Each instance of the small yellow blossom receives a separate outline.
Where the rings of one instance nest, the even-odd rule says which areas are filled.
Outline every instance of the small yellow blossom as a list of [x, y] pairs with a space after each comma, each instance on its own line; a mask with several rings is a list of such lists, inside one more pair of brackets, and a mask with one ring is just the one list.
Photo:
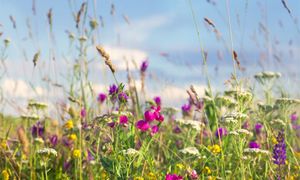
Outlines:
[[76, 134], [72, 133], [74, 134], [69, 135], [69, 139], [73, 141], [76, 141], [77, 139], [77, 138]]
[[101, 179], [106, 179], [108, 177], [106, 171], [102, 171], [100, 175], [101, 177]]
[[142, 177], [135, 177], [134, 180], [144, 180], [144, 178]]
[[180, 169], [183, 169], [184, 167], [184, 165], [180, 163], [176, 164], [176, 167]]
[[7, 141], [6, 140], [2, 140], [0, 144], [0, 146], [2, 149], [6, 149], [7, 147]]
[[208, 178], [206, 179], [211, 180], [216, 180], [216, 177], [212, 176], [208, 176]]
[[273, 145], [277, 144], [278, 142], [276, 138], [274, 137], [272, 137], [272, 141]]
[[219, 145], [216, 144], [212, 146], [208, 146], [208, 148], [213, 154], [217, 154], [221, 152], [221, 149]]
[[150, 172], [149, 174], [148, 172], [147, 179], [150, 180], [156, 180], [157, 179], [154, 173]]
[[204, 170], [203, 168], [203, 173], [208, 175], [211, 174], [211, 169], [209, 167], [205, 166]]
[[6, 170], [3, 170], [1, 174], [3, 179], [4, 180], [9, 180], [9, 174], [8, 170], [4, 169]]
[[79, 158], [81, 155], [81, 153], [79, 149], [74, 149], [72, 153], [73, 157], [75, 158]]
[[68, 120], [64, 125], [65, 128], [67, 129], [71, 129], [75, 126], [74, 125], [72, 120]]
[[295, 152], [295, 156], [298, 158], [300, 158], [300, 152]]

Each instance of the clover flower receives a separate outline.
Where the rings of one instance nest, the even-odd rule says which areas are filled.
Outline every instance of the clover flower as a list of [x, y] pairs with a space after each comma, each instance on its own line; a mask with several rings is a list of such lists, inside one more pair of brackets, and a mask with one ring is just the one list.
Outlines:
[[298, 116], [295, 112], [291, 114], [290, 117], [291, 121], [294, 122], [298, 120]]
[[181, 106], [181, 108], [182, 112], [186, 114], [190, 112], [191, 108], [191, 105], [189, 104], [185, 104]]
[[157, 97], [153, 97], [155, 98], [153, 99], [157, 106], [161, 106], [161, 98], [159, 96], [155, 96]]
[[123, 92], [121, 92], [118, 94], [118, 98], [120, 102], [127, 102], [128, 101], [128, 97], [127, 93]]
[[286, 161], [286, 146], [284, 137], [284, 133], [282, 130], [278, 135], [276, 139], [277, 139], [277, 143], [274, 147], [273, 152], [273, 157], [274, 161], [273, 162], [278, 165], [284, 165]]
[[114, 84], [113, 84], [109, 86], [109, 95], [112, 95], [117, 93], [118, 91], [118, 87]]
[[155, 134], [159, 131], [159, 127], [156, 125], [155, 125], [151, 127], [151, 135], [153, 136]]
[[147, 131], [150, 127], [149, 123], [145, 120], [140, 120], [136, 123], [136, 127], [142, 131], [143, 132]]
[[165, 178], [165, 180], [183, 180], [183, 177], [179, 175], [173, 174], [167, 174]]
[[85, 109], [86, 108], [82, 108], [80, 112], [80, 114], [81, 118], [85, 118], [87, 113]]
[[119, 123], [123, 125], [127, 124], [128, 122], [128, 117], [124, 115], [121, 115], [119, 118]]
[[254, 129], [255, 127], [255, 130], [256, 134], [260, 134], [261, 132], [262, 127], [263, 129], [263, 125], [260, 123], [256, 123]]
[[188, 173], [188, 174], [191, 180], [192, 179], [198, 179], [198, 175], [196, 170], [190, 170]]
[[260, 148], [260, 144], [254, 141], [251, 141], [249, 144], [249, 148], [258, 148], [259, 149]]
[[106, 94], [102, 93], [99, 93], [98, 98], [97, 99], [99, 103], [104, 103], [104, 101], [105, 101], [107, 97]]
[[227, 135], [227, 130], [226, 129], [221, 127], [222, 128], [219, 128], [216, 130], [215, 135], [217, 138], [221, 138], [226, 135]]
[[57, 145], [58, 141], [58, 136], [57, 135], [53, 135], [49, 138], [50, 144], [53, 146], [51, 147], [55, 147]]

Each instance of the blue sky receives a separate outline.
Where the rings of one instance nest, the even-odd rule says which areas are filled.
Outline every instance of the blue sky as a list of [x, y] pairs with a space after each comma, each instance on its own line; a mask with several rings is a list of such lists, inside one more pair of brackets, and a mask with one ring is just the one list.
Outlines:
[[[172, 86], [177, 92], [179, 88], [187, 87], [191, 84], [196, 84], [200, 88], [205, 86], [205, 79], [202, 73], [202, 65], [199, 40], [197, 36], [189, 2], [192, 3], [196, 21], [199, 27], [200, 35], [200, 40], [208, 54], [208, 64], [209, 74], [215, 87], [222, 87], [225, 80], [229, 78], [232, 71], [232, 63], [230, 52], [226, 47], [231, 47], [231, 41], [228, 23], [229, 17], [227, 13], [229, 11], [233, 41], [233, 47], [238, 53], [242, 66], [246, 67], [246, 72], [240, 73], [240, 77], [248, 77], [261, 70], [272, 70], [279, 71], [287, 75], [287, 82], [295, 86], [290, 89], [297, 89], [294, 82], [299, 83], [299, 79], [292, 77], [299, 75], [300, 37], [300, 25], [294, 21], [299, 21], [300, 15], [300, 6], [298, 0], [286, 0], [288, 6], [291, 10], [292, 16], [287, 13], [280, 0], [253, 1], [249, 0], [224, 1], [174, 0], [114, 0], [88, 0], [88, 17], [95, 17], [98, 21], [101, 15], [105, 25], [99, 29], [100, 37], [97, 38], [97, 43], [107, 46], [115, 55], [115, 62], [117, 66], [122, 64], [122, 56], [134, 57], [137, 62], [141, 62], [144, 58], [148, 57], [150, 62], [149, 73], [149, 88], [159, 92], [159, 88]], [[60, 1], [56, 0], [47, 1], [35, 0], [36, 16], [32, 12], [32, 0], [0, 0], [0, 32], [4, 32], [0, 39], [11, 38], [11, 44], [7, 52], [8, 56], [7, 61], [9, 69], [9, 74], [2, 78], [2, 87], [5, 80], [31, 83], [40, 88], [46, 88], [41, 82], [41, 76], [47, 74], [58, 81], [64, 77], [64, 69], [66, 64], [62, 63], [64, 58], [76, 57], [76, 50], [69, 51], [69, 41], [66, 30], [76, 33], [75, 24], [71, 12], [78, 11], [83, 1], [71, 0]], [[41, 68], [48, 67], [40, 65], [40, 69], [34, 71], [31, 62], [33, 54], [39, 49], [41, 53], [41, 63], [47, 64], [49, 60], [49, 48], [54, 48], [57, 61], [53, 64], [53, 68], [45, 71]], [[91, 79], [96, 85], [108, 84], [112, 82], [102, 77], [101, 70], [102, 64], [92, 64]], [[55, 39], [55, 44], [51, 44], [49, 37], [49, 28], [46, 15], [51, 7], [53, 12], [53, 32]], [[217, 40], [212, 28], [203, 21], [204, 16], [211, 19], [222, 36], [223, 41]], [[28, 39], [27, 21], [32, 26], [33, 40]], [[17, 30], [13, 29], [9, 18], [11, 14], [16, 21]], [[126, 80], [124, 69], [121, 69], [117, 75], [119, 79]], [[115, 15], [110, 14], [112, 2], [115, 6]], [[167, 53], [169, 58], [162, 57], [160, 53]], [[128, 17], [130, 24], [125, 23], [124, 16]], [[95, 57], [95, 52], [90, 50], [91, 57]], [[281, 58], [280, 63], [276, 60], [275, 56]], [[223, 59], [218, 59], [218, 53], [222, 55]], [[183, 97], [176, 102], [183, 102]], [[23, 55], [26, 51], [27, 60]]]

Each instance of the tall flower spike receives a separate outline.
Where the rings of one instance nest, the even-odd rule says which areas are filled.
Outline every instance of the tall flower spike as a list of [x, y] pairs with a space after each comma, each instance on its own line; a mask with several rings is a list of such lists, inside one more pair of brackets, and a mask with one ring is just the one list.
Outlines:
[[277, 144], [275, 146], [273, 150], [273, 160], [274, 160], [273, 162], [278, 165], [284, 165], [286, 162], [286, 146], [284, 137], [284, 133], [282, 130], [278, 135], [276, 139], [277, 139]]

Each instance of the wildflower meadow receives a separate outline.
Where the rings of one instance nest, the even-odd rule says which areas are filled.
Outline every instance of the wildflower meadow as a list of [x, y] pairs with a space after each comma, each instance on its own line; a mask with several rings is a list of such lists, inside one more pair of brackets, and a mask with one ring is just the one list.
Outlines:
[[[134, 1], [76, 0], [47, 2], [35, 0], [2, 1], [0, 11], [0, 61], [0, 179], [53, 180], [59, 179], [122, 180], [219, 180], [300, 179], [300, 130], [299, 67], [300, 27], [297, 21], [300, 17], [300, 3], [295, 0], [258, 1], [208, 0], [199, 2], [195, 0], [173, 1]], [[144, 21], [137, 18], [151, 14], [155, 14]], [[166, 29], [160, 29], [164, 24]]]

